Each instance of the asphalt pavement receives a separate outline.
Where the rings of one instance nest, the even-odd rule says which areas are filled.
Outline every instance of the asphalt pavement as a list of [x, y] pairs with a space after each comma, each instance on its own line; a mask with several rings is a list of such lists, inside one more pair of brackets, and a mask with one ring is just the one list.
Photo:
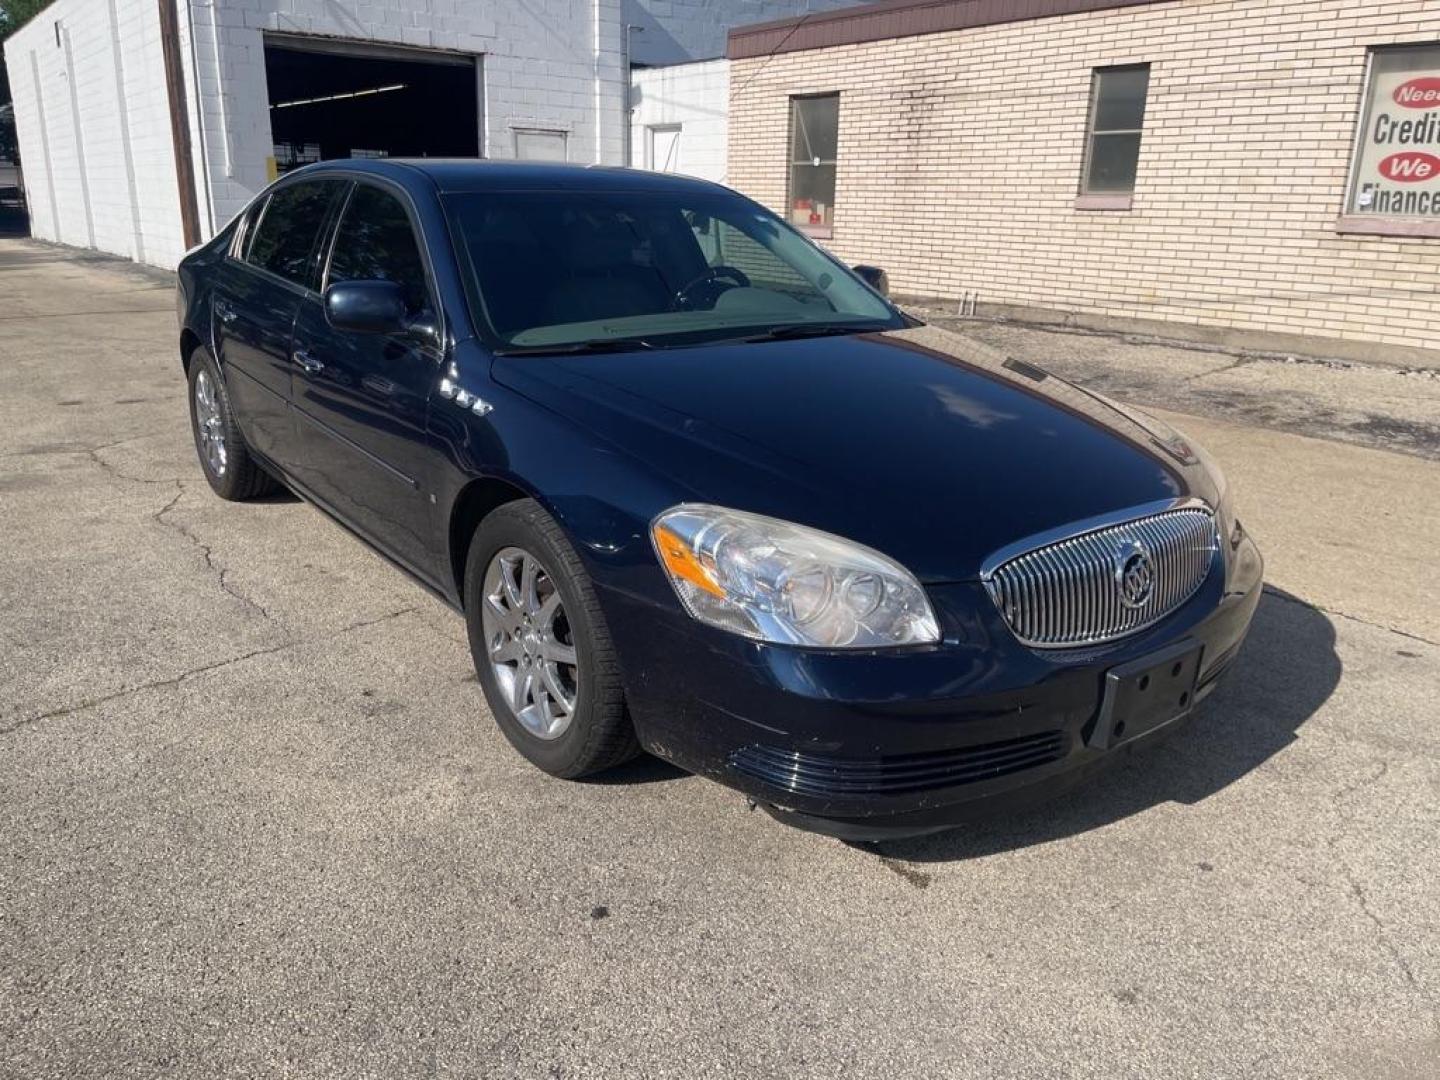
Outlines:
[[[1176, 737], [1054, 804], [929, 839], [862, 848], [783, 828], [727, 790], [645, 759], [596, 784], [553, 781], [521, 762], [495, 728], [474, 679], [460, 620], [315, 511], [289, 497], [226, 505], [205, 486], [190, 439], [169, 279], [125, 264], [15, 239], [0, 244], [0, 1077], [755, 1077], [1436, 1078], [1440, 1060], [1440, 462], [1404, 425], [1353, 433], [1360, 414], [1423, 424], [1429, 377], [1325, 368], [1323, 379], [1230, 366], [1225, 407], [1171, 388], [1194, 373], [1156, 346], [975, 324], [964, 330], [1082, 378], [1089, 363], [1112, 395], [1151, 406], [1204, 442], [1228, 470], [1244, 519], [1268, 555], [1270, 587], [1234, 674]], [[1293, 394], [1331, 395], [1334, 417], [1305, 417]]]

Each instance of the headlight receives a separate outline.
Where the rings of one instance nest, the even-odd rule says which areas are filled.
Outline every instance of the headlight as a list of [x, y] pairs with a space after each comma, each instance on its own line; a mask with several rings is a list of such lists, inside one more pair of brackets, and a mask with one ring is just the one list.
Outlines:
[[759, 515], [701, 504], [683, 504], [661, 514], [652, 524], [651, 535], [659, 559], [687, 612], [700, 621], [761, 641], [829, 648], [875, 648], [937, 642], [940, 629], [923, 589], [907, 570], [881, 553], [823, 532]]

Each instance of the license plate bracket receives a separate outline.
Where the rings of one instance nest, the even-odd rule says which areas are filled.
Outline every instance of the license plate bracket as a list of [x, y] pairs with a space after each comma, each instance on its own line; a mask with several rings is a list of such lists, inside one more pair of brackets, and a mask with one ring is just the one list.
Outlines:
[[1100, 714], [1089, 742], [1091, 748], [1104, 750], [1139, 737], [1181, 718], [1193, 709], [1203, 650], [1202, 643], [1187, 639], [1164, 649], [1111, 669], [1106, 673]]

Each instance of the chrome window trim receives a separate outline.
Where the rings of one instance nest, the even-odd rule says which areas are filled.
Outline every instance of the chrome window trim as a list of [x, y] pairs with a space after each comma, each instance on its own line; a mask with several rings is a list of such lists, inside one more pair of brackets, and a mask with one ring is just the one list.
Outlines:
[[365, 184], [391, 195], [397, 200], [406, 214], [421, 257], [426, 279], [425, 284], [430, 311], [435, 315], [439, 326], [439, 344], [432, 352], [443, 353], [448, 337], [448, 317], [441, 302], [434, 261], [418, 209], [412, 196], [403, 186], [385, 177], [367, 173], [336, 170], [326, 170], [352, 181], [328, 227], [328, 233], [322, 253], [319, 297], [323, 298], [328, 287], [334, 251], [344, 217], [359, 186]]
[[263, 211], [263, 204], [268, 198], [268, 191], [252, 200], [239, 212], [236, 228], [230, 239], [225, 255], [227, 259], [240, 262], [245, 245], [251, 233], [255, 218]]
[[[271, 282], [284, 287], [304, 298], [319, 297], [320, 293], [306, 284], [284, 277], [250, 261], [248, 257], [250, 244], [261, 225], [275, 195], [297, 184], [311, 182], [347, 184], [351, 181], [351, 177], [329, 169], [317, 172], [308, 172], [302, 169], [283, 176], [255, 198], [241, 215], [249, 215], [251, 207], [256, 207], [254, 217], [242, 217], [241, 225], [227, 252], [227, 258], [236, 265]], [[316, 239], [323, 245], [315, 255], [327, 250], [336, 220], [332, 207], [328, 207]], [[349, 191], [347, 190], [338, 197], [348, 201]]]

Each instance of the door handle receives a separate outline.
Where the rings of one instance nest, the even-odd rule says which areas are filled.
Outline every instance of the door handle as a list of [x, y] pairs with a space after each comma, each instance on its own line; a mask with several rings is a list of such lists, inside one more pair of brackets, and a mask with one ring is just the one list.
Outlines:
[[322, 371], [325, 367], [324, 363], [315, 358], [303, 349], [296, 349], [293, 353], [293, 360], [308, 374], [316, 374]]

